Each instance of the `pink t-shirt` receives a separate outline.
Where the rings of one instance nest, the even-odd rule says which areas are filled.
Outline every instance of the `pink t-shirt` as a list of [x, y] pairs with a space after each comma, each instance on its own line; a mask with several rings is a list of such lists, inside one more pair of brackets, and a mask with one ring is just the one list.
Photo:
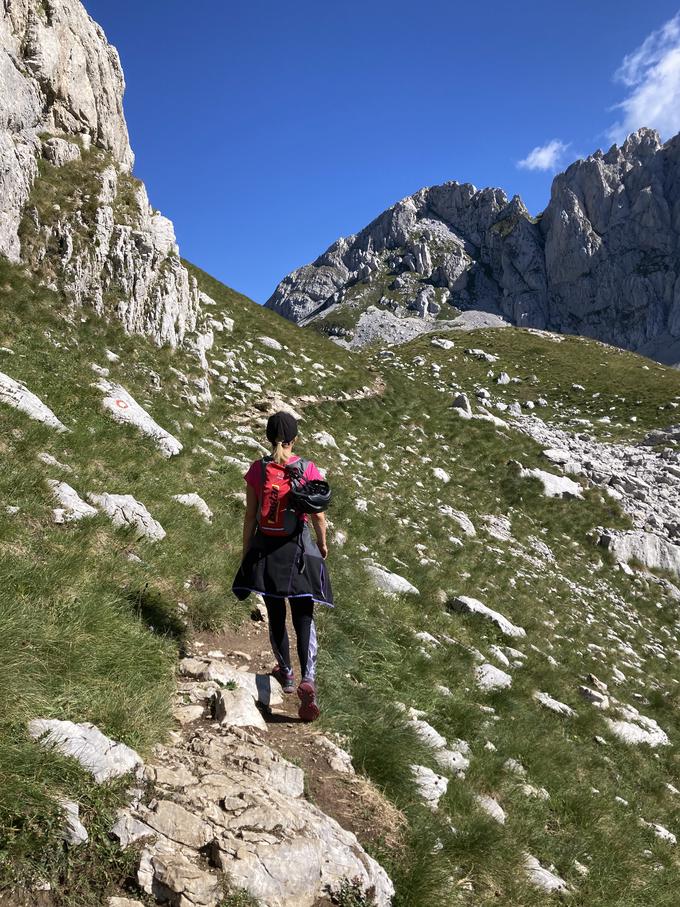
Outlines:
[[[244, 476], [245, 481], [253, 488], [259, 500], [261, 497], [263, 480], [261, 461], [258, 459], [252, 463]], [[306, 481], [319, 480], [323, 480], [323, 476], [314, 462], [309, 460], [303, 476]], [[292, 464], [298, 461], [300, 457], [295, 455], [288, 460], [288, 464]], [[303, 518], [306, 522], [309, 516], [304, 513]]]

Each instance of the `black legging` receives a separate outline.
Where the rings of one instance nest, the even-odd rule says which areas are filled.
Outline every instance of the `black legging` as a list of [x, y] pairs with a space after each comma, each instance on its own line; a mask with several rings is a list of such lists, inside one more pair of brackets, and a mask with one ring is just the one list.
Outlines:
[[[313, 616], [314, 602], [311, 596], [303, 596], [290, 599], [291, 614], [297, 642], [297, 649], [303, 680], [314, 680], [316, 667], [317, 647], [316, 631]], [[273, 652], [280, 666], [291, 671], [289, 641], [286, 625], [286, 611], [285, 598], [264, 595], [264, 600], [268, 614], [270, 640]]]

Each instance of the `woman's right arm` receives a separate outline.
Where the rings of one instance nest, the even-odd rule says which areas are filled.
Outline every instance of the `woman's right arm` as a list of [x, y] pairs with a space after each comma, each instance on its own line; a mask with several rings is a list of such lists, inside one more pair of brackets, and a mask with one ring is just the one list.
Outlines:
[[257, 520], [257, 512], [258, 502], [256, 492], [250, 484], [246, 484], [246, 509], [244, 517], [243, 532], [243, 556], [244, 558], [249, 548], [255, 531]]

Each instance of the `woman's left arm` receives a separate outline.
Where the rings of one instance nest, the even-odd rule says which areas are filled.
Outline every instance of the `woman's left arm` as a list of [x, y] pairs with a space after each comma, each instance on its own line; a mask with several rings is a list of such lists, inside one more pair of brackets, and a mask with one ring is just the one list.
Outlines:
[[255, 531], [257, 520], [257, 513], [258, 501], [256, 493], [253, 487], [249, 483], [246, 486], [246, 509], [244, 517], [243, 532], [243, 556], [244, 558], [249, 548]]

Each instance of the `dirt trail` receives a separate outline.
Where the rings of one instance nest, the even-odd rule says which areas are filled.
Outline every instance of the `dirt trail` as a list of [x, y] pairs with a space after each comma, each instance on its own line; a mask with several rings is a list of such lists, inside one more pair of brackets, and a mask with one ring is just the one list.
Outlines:
[[[398, 848], [404, 821], [403, 817], [368, 780], [358, 775], [341, 773], [333, 769], [329, 763], [329, 751], [323, 740], [329, 738], [335, 743], [341, 742], [323, 730], [323, 714], [320, 722], [308, 723], [301, 721], [297, 714], [299, 699], [294, 693], [284, 697], [283, 703], [261, 711], [267, 724], [266, 743], [305, 772], [305, 797], [355, 835], [364, 846], [379, 841]], [[187, 648], [198, 656], [207, 657], [208, 652], [222, 652], [231, 664], [239, 664], [258, 674], [268, 674], [275, 663], [269, 644], [266, 620], [246, 620], [238, 631], [224, 629], [215, 633], [197, 633]], [[300, 674], [289, 615], [289, 628], [294, 669], [298, 678]]]

